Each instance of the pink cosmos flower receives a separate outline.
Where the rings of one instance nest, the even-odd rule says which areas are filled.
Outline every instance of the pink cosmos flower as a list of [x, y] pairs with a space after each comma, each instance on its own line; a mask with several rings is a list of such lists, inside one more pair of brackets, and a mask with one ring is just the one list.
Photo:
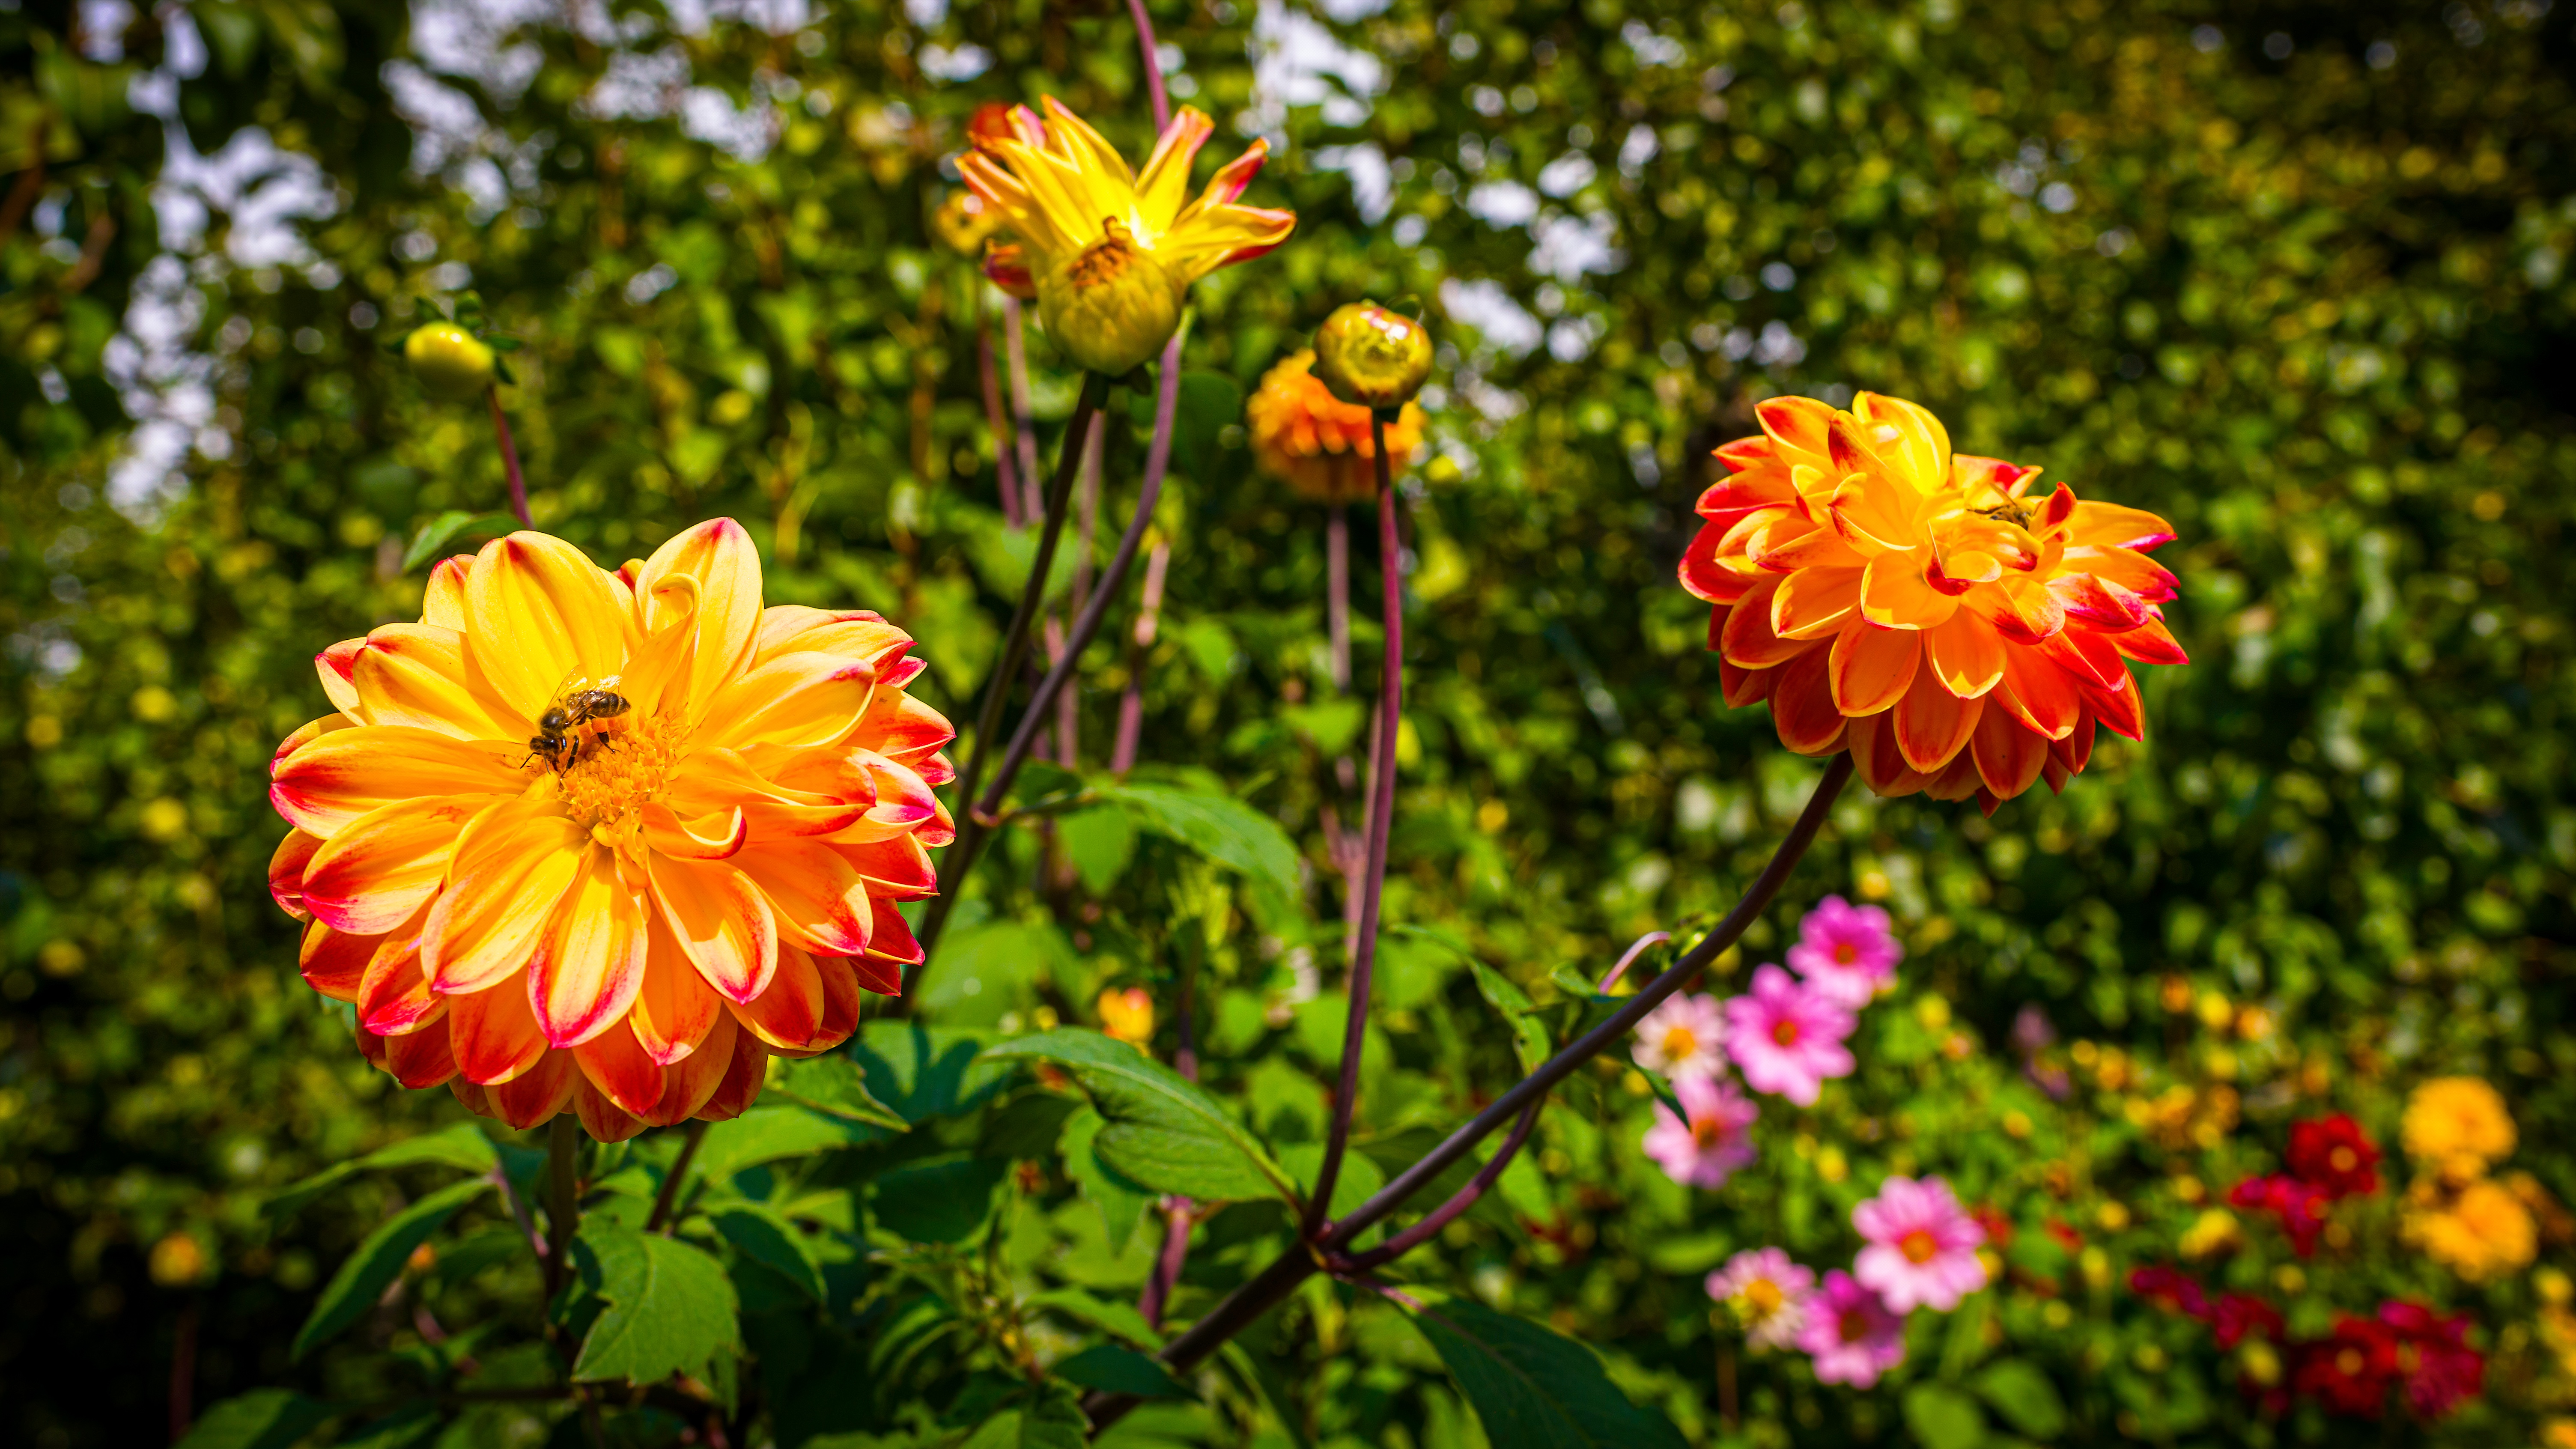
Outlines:
[[1657, 1122], [1645, 1134], [1644, 1149], [1674, 1180], [1684, 1185], [1715, 1189], [1756, 1156], [1748, 1129], [1760, 1113], [1729, 1079], [1704, 1077], [1685, 1077], [1673, 1082], [1674, 1093], [1687, 1115], [1687, 1121], [1660, 1102], [1655, 1107]]
[[1688, 1078], [1713, 1076], [1725, 1071], [1725, 1022], [1719, 1002], [1713, 995], [1678, 994], [1668, 999], [1639, 1021], [1632, 1057], [1639, 1068], [1665, 1076], [1677, 1083]]
[[1904, 1359], [1903, 1316], [1891, 1310], [1877, 1295], [1839, 1269], [1827, 1272], [1821, 1290], [1806, 1303], [1807, 1321], [1795, 1344], [1812, 1357], [1817, 1380], [1826, 1383], [1847, 1383], [1862, 1390], [1873, 1386], [1881, 1374]]
[[1947, 1183], [1937, 1176], [1914, 1180], [1894, 1175], [1885, 1180], [1878, 1196], [1855, 1205], [1852, 1221], [1867, 1243], [1856, 1258], [1855, 1280], [1877, 1292], [1891, 1309], [1903, 1313], [1922, 1306], [1947, 1313], [1965, 1296], [1986, 1287], [1989, 1273], [1975, 1250], [1986, 1242], [1987, 1232], [1962, 1208]]
[[1783, 1349], [1795, 1346], [1809, 1319], [1808, 1308], [1815, 1295], [1813, 1271], [1792, 1261], [1782, 1248], [1767, 1247], [1739, 1252], [1706, 1279], [1706, 1287], [1712, 1299], [1728, 1305], [1745, 1327], [1750, 1345]]
[[1867, 1004], [1892, 977], [1904, 953], [1885, 910], [1876, 906], [1853, 906], [1837, 894], [1826, 898], [1800, 922], [1800, 941], [1787, 950], [1787, 963], [1811, 986], [1839, 1004], [1855, 1009]]
[[1843, 1043], [1856, 1026], [1853, 1014], [1811, 987], [1797, 982], [1778, 965], [1766, 964], [1756, 970], [1748, 993], [1725, 1002], [1727, 1049], [1749, 1085], [1757, 1091], [1782, 1095], [1802, 1106], [1816, 1102], [1822, 1081], [1851, 1074], [1855, 1061]]

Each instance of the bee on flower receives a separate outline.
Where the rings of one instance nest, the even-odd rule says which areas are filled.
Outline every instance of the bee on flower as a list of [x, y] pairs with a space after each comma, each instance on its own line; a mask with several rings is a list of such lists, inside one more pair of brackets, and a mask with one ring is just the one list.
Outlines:
[[[322, 651], [317, 670], [335, 711], [294, 732], [275, 753], [270, 799], [291, 828], [271, 862], [271, 892], [305, 926], [301, 972], [319, 992], [355, 1007], [361, 1051], [409, 1088], [446, 1084], [471, 1109], [524, 1130], [570, 1109], [603, 1142], [688, 1119], [738, 1116], [759, 1095], [769, 1057], [827, 1051], [853, 1034], [862, 992], [893, 994], [921, 955], [896, 904], [936, 892], [930, 851], [955, 833], [932, 788], [950, 779], [948, 722], [906, 692], [923, 667], [907, 635], [874, 613], [763, 605], [759, 557], [739, 524], [716, 519], [611, 574], [559, 539], [522, 531], [436, 567], [418, 624], [390, 624]], [[566, 707], [563, 681], [615, 678], [611, 700]]]

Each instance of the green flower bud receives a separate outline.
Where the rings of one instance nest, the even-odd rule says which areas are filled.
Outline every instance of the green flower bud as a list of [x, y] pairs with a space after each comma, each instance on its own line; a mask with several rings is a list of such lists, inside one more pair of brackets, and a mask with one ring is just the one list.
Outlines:
[[1041, 323], [1059, 348], [1085, 369], [1111, 377], [1121, 376], [1159, 354], [1179, 326], [1183, 289], [1150, 252], [1136, 245], [1125, 225], [1111, 218], [1104, 238], [1036, 279]]
[[1348, 304], [1336, 310], [1316, 332], [1314, 374], [1339, 401], [1380, 410], [1399, 408], [1418, 393], [1433, 366], [1432, 346], [1424, 326], [1373, 303]]
[[441, 322], [427, 325], [412, 332], [404, 343], [404, 356], [417, 380], [434, 396], [453, 401], [477, 397], [492, 381], [496, 364], [493, 349], [464, 328], [453, 323]]

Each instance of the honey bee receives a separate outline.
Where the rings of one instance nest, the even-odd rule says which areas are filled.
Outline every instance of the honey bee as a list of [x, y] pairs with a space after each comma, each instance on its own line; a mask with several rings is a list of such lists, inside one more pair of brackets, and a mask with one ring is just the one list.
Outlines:
[[584, 725], [626, 714], [631, 702], [615, 691], [622, 677], [613, 675], [595, 682], [576, 673], [560, 684], [538, 720], [538, 733], [528, 741], [532, 753], [519, 763], [519, 769], [542, 757], [558, 775], [577, 758], [580, 741], [573, 733]]

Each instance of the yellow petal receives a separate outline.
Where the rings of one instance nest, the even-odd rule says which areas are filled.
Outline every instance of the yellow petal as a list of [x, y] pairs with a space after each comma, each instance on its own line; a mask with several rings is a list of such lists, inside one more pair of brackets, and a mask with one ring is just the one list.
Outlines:
[[445, 889], [433, 908], [423, 945], [424, 965], [438, 991], [452, 994], [485, 992], [518, 972], [527, 962], [556, 907], [593, 851], [587, 831], [551, 805], [515, 799], [490, 809], [470, 823], [458, 838]]
[[525, 788], [526, 778], [508, 767], [502, 749], [416, 728], [392, 726], [370, 726], [332, 730], [315, 737], [273, 765], [272, 804], [289, 823], [326, 840], [359, 817], [392, 802], [428, 797], [516, 793]]
[[389, 931], [407, 919], [439, 889], [461, 831], [480, 812], [497, 804], [498, 796], [427, 797], [390, 803], [348, 823], [317, 849], [304, 873], [304, 900], [312, 915], [339, 930], [366, 935]]
[[657, 854], [650, 858], [649, 871], [654, 900], [672, 937], [713, 988], [732, 1001], [750, 1000], [765, 988], [776, 970], [777, 926], [762, 890], [728, 862], [692, 862]]
[[570, 544], [542, 534], [524, 531], [488, 543], [476, 560], [466, 583], [468, 649], [502, 701], [532, 726], [560, 685], [574, 675], [600, 679], [622, 672], [627, 653], [625, 596], [616, 581]]
[[698, 743], [706, 749], [736, 748], [758, 744], [807, 748], [834, 743], [848, 736], [868, 707], [873, 691], [873, 676], [865, 664], [838, 656], [808, 652], [784, 655], [750, 671], [718, 692], [708, 705]]
[[665, 710], [676, 705], [686, 720], [698, 721], [720, 688], [740, 677], [749, 666], [762, 621], [762, 572], [757, 550], [743, 527], [728, 517], [701, 524], [669, 539], [646, 561], [635, 580], [636, 611], [643, 634], [654, 638], [666, 607], [658, 598], [663, 583], [675, 574], [696, 580], [696, 603], [691, 630], [694, 646], [684, 691], [676, 699], [666, 693], [661, 702]]
[[1786, 576], [1771, 601], [1772, 632], [1789, 639], [1814, 639], [1840, 628], [1858, 607], [1864, 569], [1860, 567], [1819, 567]]
[[530, 964], [530, 994], [540, 1027], [554, 1047], [572, 1047], [592, 1039], [624, 1015], [643, 984], [647, 943], [643, 910], [621, 881], [614, 854], [606, 850], [587, 851], [583, 869], [561, 899]]
[[372, 631], [356, 657], [351, 675], [361, 698], [360, 713], [366, 724], [422, 728], [468, 740], [516, 741], [528, 733], [527, 721], [521, 720], [472, 664], [461, 632], [429, 625], [391, 624]]

